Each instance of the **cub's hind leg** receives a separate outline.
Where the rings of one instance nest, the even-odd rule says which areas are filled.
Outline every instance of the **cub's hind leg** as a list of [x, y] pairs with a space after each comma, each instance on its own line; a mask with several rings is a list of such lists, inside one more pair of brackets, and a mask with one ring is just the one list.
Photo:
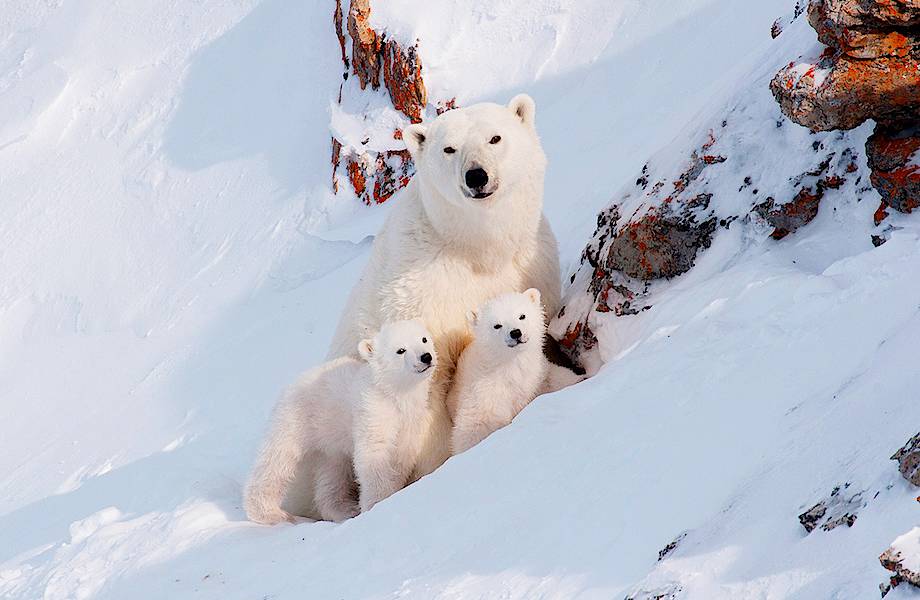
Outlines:
[[321, 518], [328, 521], [340, 522], [355, 516], [359, 513], [357, 498], [357, 487], [351, 458], [343, 453], [334, 456], [322, 455], [316, 466], [316, 483], [314, 501]]

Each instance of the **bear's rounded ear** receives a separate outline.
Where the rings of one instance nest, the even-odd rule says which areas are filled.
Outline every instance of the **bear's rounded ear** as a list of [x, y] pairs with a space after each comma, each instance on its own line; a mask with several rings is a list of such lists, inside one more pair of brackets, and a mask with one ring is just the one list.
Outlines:
[[426, 127], [421, 124], [413, 124], [403, 129], [402, 133], [403, 139], [409, 152], [414, 156], [417, 155], [423, 146], [426, 139]]
[[535, 305], [539, 305], [541, 300], [541, 294], [539, 290], [535, 288], [530, 288], [524, 292], [525, 296]]
[[362, 359], [368, 361], [372, 358], [373, 354], [373, 340], [369, 339], [363, 339], [358, 344], [358, 352]]
[[535, 122], [535, 104], [532, 98], [526, 94], [519, 94], [509, 102], [508, 107], [525, 125], [533, 127]]
[[474, 311], [468, 311], [466, 316], [468, 323], [472, 326], [476, 326], [478, 322], [478, 314]]

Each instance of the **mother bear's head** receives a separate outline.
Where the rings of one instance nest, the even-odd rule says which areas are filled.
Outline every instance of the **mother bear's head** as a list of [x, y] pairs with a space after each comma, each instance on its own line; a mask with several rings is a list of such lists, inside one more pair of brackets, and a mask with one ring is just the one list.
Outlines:
[[499, 206], [507, 198], [518, 199], [524, 194], [542, 206], [542, 189], [546, 160], [535, 127], [535, 103], [528, 95], [522, 94], [513, 98], [507, 106], [490, 103], [484, 103], [445, 112], [429, 123], [412, 125], [403, 130], [403, 138], [417, 166], [417, 176], [429, 191], [433, 189], [450, 204], [468, 211]]

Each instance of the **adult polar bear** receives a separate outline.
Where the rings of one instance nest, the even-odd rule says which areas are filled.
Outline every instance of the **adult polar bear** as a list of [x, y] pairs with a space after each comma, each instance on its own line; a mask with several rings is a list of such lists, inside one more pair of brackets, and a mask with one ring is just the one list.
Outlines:
[[433, 421], [415, 477], [430, 473], [448, 458], [451, 423], [444, 401], [457, 358], [471, 339], [467, 314], [499, 294], [538, 288], [548, 316], [559, 310], [561, 287], [557, 242], [542, 211], [546, 159], [535, 128], [535, 104], [528, 95], [517, 95], [507, 106], [485, 103], [445, 112], [427, 125], [407, 126], [402, 136], [416, 164], [416, 173], [374, 241], [371, 257], [344, 310], [328, 356], [333, 357], [355, 354], [359, 341], [390, 321], [421, 318], [431, 331], [440, 361], [432, 383], [431, 402]]

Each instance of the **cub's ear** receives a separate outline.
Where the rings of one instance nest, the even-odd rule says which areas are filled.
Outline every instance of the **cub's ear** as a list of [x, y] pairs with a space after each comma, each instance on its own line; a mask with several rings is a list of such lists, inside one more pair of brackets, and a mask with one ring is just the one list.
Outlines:
[[478, 314], [474, 311], [468, 311], [466, 316], [468, 323], [472, 326], [476, 326], [478, 323]]
[[541, 295], [539, 290], [535, 288], [530, 288], [523, 293], [534, 305], [539, 305], [541, 300]]
[[414, 156], [418, 156], [417, 155], [423, 147], [426, 140], [426, 135], [427, 131], [425, 126], [421, 124], [413, 124], [403, 129], [402, 131], [403, 139], [409, 151]]
[[535, 104], [532, 98], [526, 94], [519, 94], [509, 102], [508, 107], [526, 126], [533, 127], [535, 123]]
[[364, 339], [358, 343], [358, 352], [362, 359], [368, 361], [372, 358], [373, 354], [373, 340], [369, 339]]

